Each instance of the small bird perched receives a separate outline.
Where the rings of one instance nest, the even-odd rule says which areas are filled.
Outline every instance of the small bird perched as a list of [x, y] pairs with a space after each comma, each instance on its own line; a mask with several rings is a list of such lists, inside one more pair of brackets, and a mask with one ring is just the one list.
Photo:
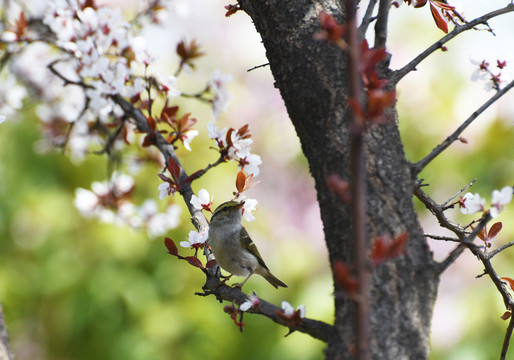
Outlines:
[[245, 280], [236, 286], [242, 287], [251, 276], [255, 273], [264, 277], [270, 284], [276, 288], [280, 287], [287, 287], [287, 285], [272, 274], [266, 265], [257, 248], [249, 236], [246, 230], [241, 224], [243, 202], [229, 201], [217, 207], [211, 218], [207, 242], [209, 244], [219, 266], [229, 273], [239, 276], [246, 276]]

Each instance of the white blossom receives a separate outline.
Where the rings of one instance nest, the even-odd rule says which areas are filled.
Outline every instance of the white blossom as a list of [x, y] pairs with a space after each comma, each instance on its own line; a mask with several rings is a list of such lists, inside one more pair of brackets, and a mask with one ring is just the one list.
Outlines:
[[[282, 301], [281, 305], [284, 315], [288, 316], [289, 317], [293, 317], [296, 312], [296, 311], [292, 305], [288, 302], [286, 301]], [[305, 307], [304, 305], [300, 305], [298, 308], [298, 309], [300, 312], [300, 317], [303, 318], [305, 317]]]
[[190, 143], [199, 133], [199, 131], [197, 130], [190, 130], [183, 134], [183, 135], [181, 138], [183, 144], [185, 148], [189, 151], [191, 151]]
[[231, 98], [231, 94], [227, 91], [226, 85], [232, 80], [232, 76], [228, 74], [222, 74], [220, 70], [216, 70], [210, 83], [210, 87], [214, 94], [214, 98], [212, 100], [212, 111], [214, 119], [218, 119], [221, 112], [225, 111]]
[[484, 210], [485, 203], [485, 199], [481, 197], [478, 193], [473, 194], [468, 192], [464, 195], [460, 201], [460, 210], [462, 214], [472, 214]]
[[243, 212], [243, 216], [247, 222], [252, 222], [255, 220], [255, 216], [252, 213], [252, 211], [255, 211], [258, 203], [259, 202], [255, 199], [246, 199], [245, 201], [244, 199]]
[[190, 202], [192, 204], [195, 209], [201, 210], [205, 208], [205, 207], [209, 207], [212, 203], [212, 199], [206, 189], [202, 188], [203, 189], [200, 189], [198, 193], [198, 198], [196, 195], [192, 195]]
[[490, 213], [491, 217], [495, 217], [503, 210], [505, 205], [506, 205], [512, 201], [513, 193], [513, 188], [510, 186], [506, 186], [499, 190], [495, 190], [492, 192], [492, 196]]
[[165, 199], [168, 195], [172, 195], [174, 194], [174, 190], [170, 185], [170, 183], [166, 182], [162, 182], [158, 187], [159, 193], [160, 191], [159, 198], [161, 200]]
[[256, 293], [254, 292], [251, 294], [249, 294], [245, 302], [244, 302], [240, 305], [239, 310], [243, 311], [247, 311], [251, 308], [253, 307], [257, 307], [259, 304], [260, 300]]
[[205, 231], [200, 233], [196, 231], [192, 230], [191, 230], [186, 241], [179, 242], [181, 246], [187, 248], [194, 246], [198, 244], [199, 245], [204, 244], [207, 239], [208, 235], [208, 230]]

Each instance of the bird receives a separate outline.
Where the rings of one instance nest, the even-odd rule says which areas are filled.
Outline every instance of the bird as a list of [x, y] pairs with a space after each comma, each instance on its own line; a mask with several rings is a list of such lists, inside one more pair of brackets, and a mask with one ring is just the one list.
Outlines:
[[272, 274], [262, 258], [256, 246], [243, 226], [241, 222], [242, 218], [242, 208], [245, 203], [231, 200], [223, 203], [216, 208], [210, 220], [207, 242], [219, 266], [230, 274], [239, 276], [246, 277], [243, 282], [234, 286], [241, 288], [254, 273], [260, 275], [276, 288], [281, 287], [287, 288], [286, 284]]

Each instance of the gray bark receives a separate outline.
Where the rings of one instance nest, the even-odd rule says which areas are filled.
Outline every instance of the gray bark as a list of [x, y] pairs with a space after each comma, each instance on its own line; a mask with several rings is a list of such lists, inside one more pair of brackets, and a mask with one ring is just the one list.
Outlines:
[[[349, 204], [344, 204], [326, 185], [326, 178], [334, 173], [351, 182], [348, 94], [348, 75], [346, 54], [334, 45], [315, 40], [313, 36], [319, 29], [319, 12], [324, 10], [334, 14], [342, 22], [343, 12], [334, 2], [319, 0], [240, 0], [241, 8], [249, 14], [262, 38], [276, 84], [280, 91], [309, 163], [311, 173], [314, 179], [331, 263], [339, 259], [348, 263], [352, 262], [352, 218]], [[398, 128], [396, 111], [392, 109], [390, 122], [370, 127], [365, 136], [367, 183], [367, 228], [370, 239], [386, 234], [393, 236], [405, 231], [410, 234], [406, 254], [374, 269], [372, 275], [371, 296], [370, 352], [373, 359], [424, 359], [428, 357], [430, 323], [439, 281], [430, 250], [424, 238], [412, 202], [413, 182], [408, 161], [406, 160]], [[329, 341], [326, 351], [327, 359], [352, 359], [354, 305], [335, 282], [336, 327], [339, 335]], [[382, 76], [387, 78], [389, 71], [383, 68]]]

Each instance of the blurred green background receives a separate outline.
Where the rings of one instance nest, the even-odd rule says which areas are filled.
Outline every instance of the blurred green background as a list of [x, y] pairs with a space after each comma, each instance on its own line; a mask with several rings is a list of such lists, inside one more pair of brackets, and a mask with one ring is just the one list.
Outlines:
[[[29, 99], [19, 120], [0, 124], [0, 296], [17, 359], [246, 359], [322, 359], [323, 343], [297, 332], [285, 338], [286, 329], [258, 316], [245, 316], [245, 330], [242, 335], [215, 298], [194, 296], [204, 283], [204, 273], [166, 254], [162, 237], [151, 239], [146, 233], [82, 218], [72, 204], [76, 187], [89, 188], [92, 181], [103, 181], [108, 175], [106, 159], [92, 155], [82, 163], [73, 163], [60, 153], [42, 154], [35, 150], [41, 132], [34, 116], [34, 105]], [[229, 88], [234, 99], [218, 125], [237, 127], [249, 122], [255, 143], [251, 150], [262, 157], [260, 181], [247, 195], [260, 200], [256, 221], [246, 225], [274, 274], [286, 282], [290, 288], [275, 290], [260, 277], [253, 277], [245, 287], [272, 302], [289, 301], [294, 307], [305, 303], [308, 317], [333, 322], [332, 285], [313, 185], [297, 139], [267, 67], [247, 73], [246, 69], [268, 62], [248, 16], [239, 13], [226, 20], [222, 1], [174, 1], [174, 12], [164, 27], [155, 27], [144, 32], [159, 59], [154, 70], [166, 76], [176, 68], [175, 45], [184, 36], [197, 39], [207, 55], [198, 62], [198, 72], [179, 80], [182, 91], [197, 91], [217, 67], [235, 77]], [[499, 36], [504, 32], [512, 33], [512, 23], [492, 22], [498, 36], [476, 31], [450, 43], [448, 53], [437, 53], [399, 84], [400, 125], [408, 159], [416, 162], [440, 142], [492, 94], [482, 90], [483, 84], [468, 81], [473, 68], [467, 57], [488, 54], [493, 58], [512, 51], [512, 43]], [[487, 278], [474, 279], [483, 269], [473, 256], [465, 254], [443, 275], [432, 324], [432, 359], [498, 359], [506, 324], [500, 317], [504, 311], [500, 296]], [[456, 143], [426, 169], [422, 175], [431, 186], [425, 190], [441, 203], [475, 178], [479, 181], [471, 188], [489, 200], [492, 189], [514, 184], [514, 144], [512, 95], [508, 95], [463, 133], [469, 144]], [[414, 9], [405, 6], [391, 13], [390, 49], [393, 69], [400, 67], [442, 35], [433, 25], [428, 8]], [[192, 142], [193, 152], [178, 150], [190, 174], [216, 158], [204, 129], [211, 117], [209, 106], [184, 100], [179, 103], [201, 121], [197, 126], [202, 134]], [[193, 185], [196, 191], [205, 186], [213, 196], [215, 205], [231, 197], [236, 171], [234, 164], [224, 164]], [[137, 176], [136, 199], [157, 198], [158, 167], [145, 166]], [[499, 218], [505, 225], [492, 246], [513, 240], [512, 210], [508, 208]], [[496, 257], [494, 263], [500, 275], [514, 277], [512, 249]], [[183, 208], [181, 226], [167, 234], [177, 242], [184, 240], [191, 226], [181, 198], [171, 199]], [[426, 233], [445, 234], [417, 201], [416, 202]], [[454, 244], [430, 241], [436, 258], [441, 260]], [[454, 220], [469, 223], [473, 217], [461, 216], [456, 209]], [[468, 18], [485, 10], [466, 7]], [[128, 14], [133, 9], [125, 4]], [[180, 249], [184, 255], [191, 250]]]

